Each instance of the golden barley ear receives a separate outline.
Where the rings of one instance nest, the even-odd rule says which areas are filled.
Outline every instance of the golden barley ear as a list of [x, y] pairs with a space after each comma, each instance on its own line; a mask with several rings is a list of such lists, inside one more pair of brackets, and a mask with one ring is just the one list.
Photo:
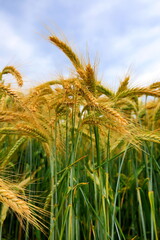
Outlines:
[[80, 69], [84, 69], [83, 68], [80, 61], [78, 57], [73, 51], [70, 46], [61, 40], [56, 36], [52, 35], [53, 36], [49, 36], [49, 39], [51, 43], [52, 43], [64, 52], [65, 54], [70, 60], [76, 69], [77, 71], [80, 67]]
[[[104, 116], [109, 118], [109, 119], [114, 121], [119, 122], [120, 126], [125, 128], [125, 125], [126, 127], [128, 123], [126, 119], [122, 117], [120, 113], [114, 109], [109, 106], [104, 105], [106, 104], [98, 103], [97, 98], [95, 98], [93, 94], [84, 86], [81, 85], [80, 82], [75, 82], [75, 86], [79, 89], [80, 92], [84, 97], [87, 103], [88, 105], [88, 103], [92, 105], [96, 111], [101, 112]], [[124, 130], [125, 132], [125, 129]]]
[[95, 73], [93, 68], [89, 62], [86, 66], [85, 73], [86, 71], [86, 77], [85, 82], [90, 92], [91, 91], [94, 95], [96, 88], [96, 84]]
[[[17, 193], [17, 191], [13, 189], [14, 187], [14, 185], [7, 181], [4, 181], [1, 177], [0, 180], [0, 202], [4, 204], [6, 206], [12, 209], [15, 214], [16, 214], [22, 225], [24, 228], [24, 220], [28, 221], [31, 224], [43, 232], [44, 232], [44, 228], [45, 226], [41, 221], [38, 214], [47, 215], [47, 212], [40, 208], [35, 206], [30, 203], [26, 196], [21, 195]], [[3, 218], [1, 218], [1, 223], [3, 220]], [[5, 209], [4, 209], [5, 211], [7, 210]]]
[[[14, 185], [14, 189], [15, 187], [18, 192], [17, 193], [20, 191], [22, 192], [24, 191], [24, 187], [25, 187], [31, 183], [35, 181], [33, 180], [35, 176], [35, 174], [43, 168], [43, 165], [42, 165], [35, 171], [34, 171], [32, 175], [28, 175], [30, 176], [28, 177], [25, 176], [21, 182], [17, 184]], [[1, 226], [3, 226], [4, 220], [5, 220], [7, 216], [7, 212], [8, 212], [10, 206], [9, 206], [4, 203], [2, 203], [1, 213], [0, 220]], [[1, 169], [3, 169], [3, 166], [1, 166]], [[8, 182], [7, 183], [8, 185]]]
[[19, 121], [23, 121], [27, 122], [25, 121], [29, 122], [30, 121], [31, 123], [32, 119], [29, 115], [29, 114], [24, 113], [22, 112], [23, 113], [16, 112], [12, 110], [13, 111], [0, 111], [0, 122], [7, 122], [12, 123], [16, 121], [16, 122]]
[[156, 101], [152, 101], [148, 102], [145, 106], [146, 110], [152, 110], [156, 109], [156, 107], [160, 104]]
[[125, 90], [122, 92], [117, 93], [117, 97], [118, 99], [128, 97], [132, 97], [137, 96], [139, 97], [145, 95], [147, 96], [160, 97], [160, 91], [155, 89], [151, 89], [147, 87], [144, 87], [140, 88], [133, 88]]
[[17, 135], [26, 136], [37, 139], [38, 140], [44, 142], [48, 142], [48, 137], [38, 129], [34, 127], [30, 127], [29, 125], [21, 124], [17, 124], [16, 128], [12, 127], [5, 127], [0, 129], [0, 134], [2, 134], [13, 135], [11, 134]]
[[124, 129], [118, 124], [112, 121], [108, 121], [110, 120], [104, 117], [99, 117], [94, 115], [96, 114], [91, 114], [93, 115], [90, 115], [86, 117], [82, 120], [81, 127], [83, 127], [83, 125], [94, 125], [99, 127], [103, 126], [103, 129], [108, 130], [109, 130], [109, 129], [119, 133], [122, 134], [124, 133]]
[[127, 88], [130, 78], [130, 76], [126, 76], [128, 77], [124, 77], [126, 78], [121, 82], [119, 87], [117, 91], [117, 93], [124, 92], [122, 91], [127, 90]]
[[160, 138], [159, 134], [156, 134], [159, 132], [153, 131], [144, 131], [144, 132], [142, 131], [138, 133], [137, 132], [136, 138], [139, 140], [143, 141], [147, 141], [151, 142], [160, 143]]
[[149, 86], [150, 89], [155, 89], [160, 88], [160, 82], [156, 82], [150, 85]]
[[2, 83], [0, 83], [0, 92], [4, 93], [10, 96], [11, 97], [22, 106], [23, 104], [23, 102], [20, 96], [21, 95], [19, 95], [8, 86], [6, 86]]
[[7, 66], [2, 70], [2, 74], [1, 72], [2, 76], [4, 74], [10, 74], [14, 76], [17, 81], [17, 82], [20, 87], [24, 84], [23, 83], [22, 77], [20, 73], [15, 67], [11, 66]]

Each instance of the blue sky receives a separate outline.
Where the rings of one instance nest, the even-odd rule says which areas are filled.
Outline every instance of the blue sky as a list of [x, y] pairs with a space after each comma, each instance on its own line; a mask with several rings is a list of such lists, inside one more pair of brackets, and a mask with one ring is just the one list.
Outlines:
[[[67, 75], [71, 68], [69, 61], [57, 48], [47, 41], [47, 37], [50, 33], [54, 33], [58, 36], [65, 36], [69, 42], [80, 56], [86, 57], [88, 52], [92, 63], [96, 60], [98, 63], [98, 76], [104, 85], [109, 86], [115, 89], [127, 73], [131, 73], [131, 85], [143, 86], [154, 81], [159, 81], [160, 77], [160, 0], [135, 0], [133, 1], [123, 0], [39, 0], [35, 1], [31, 0], [0, 0], [1, 5], [0, 12], [0, 69], [7, 65], [13, 65], [18, 68], [24, 77], [24, 89], [55, 78], [60, 74]], [[12, 86], [15, 88], [16, 84], [13, 79]]]

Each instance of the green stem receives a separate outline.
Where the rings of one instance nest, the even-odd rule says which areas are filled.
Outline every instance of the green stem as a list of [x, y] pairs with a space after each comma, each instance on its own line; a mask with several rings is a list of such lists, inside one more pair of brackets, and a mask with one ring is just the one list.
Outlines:
[[122, 168], [125, 158], [128, 148], [128, 146], [127, 146], [123, 156], [119, 167], [118, 176], [116, 187], [114, 201], [114, 203], [112, 217], [112, 224], [111, 235], [111, 239], [114, 240], [114, 232], [115, 220], [116, 208], [116, 204], [117, 200], [118, 192], [120, 181], [121, 174]]

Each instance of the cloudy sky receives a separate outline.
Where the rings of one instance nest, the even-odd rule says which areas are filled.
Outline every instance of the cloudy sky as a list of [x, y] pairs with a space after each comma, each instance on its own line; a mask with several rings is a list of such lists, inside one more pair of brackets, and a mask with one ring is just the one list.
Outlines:
[[[102, 83], [113, 88], [117, 87], [120, 80], [122, 80], [126, 74], [130, 73], [132, 84], [142, 86], [152, 82], [160, 80], [160, 0], [136, 0], [132, 1], [124, 0], [31, 0], [0, 0], [0, 69], [7, 65], [13, 65], [23, 74], [25, 82], [24, 89], [26, 89], [33, 85], [44, 82], [47, 80], [55, 79], [60, 73], [66, 75], [70, 70], [71, 66], [68, 60], [60, 51], [47, 40], [47, 36], [52, 33], [66, 38], [80, 56], [88, 57], [88, 52], [92, 63], [98, 62], [98, 76]], [[13, 81], [13, 86], [17, 84]]]

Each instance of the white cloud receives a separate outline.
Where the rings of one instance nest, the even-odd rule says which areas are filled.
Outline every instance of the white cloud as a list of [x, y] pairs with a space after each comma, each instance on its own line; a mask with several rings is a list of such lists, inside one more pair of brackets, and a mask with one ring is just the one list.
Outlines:
[[142, 13], [139, 17], [144, 18], [149, 18], [147, 19], [154, 17], [154, 18], [158, 16], [159, 18], [160, 14], [160, 10], [159, 12], [160, 7], [160, 3], [159, 0], [155, 0], [149, 1], [151, 0], [140, 0], [145, 4], [145, 8], [141, 10], [141, 14]]
[[[37, 84], [43, 81], [51, 78], [51, 76], [55, 71], [55, 67], [51, 55], [45, 56], [37, 51], [36, 46], [33, 42], [28, 41], [25, 39], [25, 35], [21, 35], [17, 30], [12, 23], [11, 18], [6, 14], [0, 11], [0, 18], [1, 26], [0, 37], [1, 41], [0, 48], [1, 55], [0, 56], [0, 69], [3, 69], [7, 65], [13, 65], [21, 72], [24, 77], [24, 87], [21, 89], [26, 89]], [[15, 80], [11, 78], [8, 74], [5, 78], [11, 80], [12, 86], [18, 88]]]
[[105, 13], [106, 14], [114, 8], [114, 6], [118, 4], [118, 1], [116, 0], [112, 1], [98, 1], [93, 4], [92, 4], [90, 8], [86, 10], [85, 15], [84, 13], [84, 18], [87, 18], [91, 20], [91, 22], [97, 17], [101, 16], [100, 15]]
[[11, 20], [7, 14], [5, 15], [4, 13], [0, 12], [0, 18], [1, 26], [0, 37], [1, 41], [0, 48], [1, 52], [6, 52], [8, 58], [10, 58], [16, 55], [20, 58], [22, 57], [22, 59], [28, 58], [33, 52], [33, 45], [25, 41], [25, 36], [21, 37], [23, 36], [18, 35], [18, 34], [16, 30], [12, 24]]

